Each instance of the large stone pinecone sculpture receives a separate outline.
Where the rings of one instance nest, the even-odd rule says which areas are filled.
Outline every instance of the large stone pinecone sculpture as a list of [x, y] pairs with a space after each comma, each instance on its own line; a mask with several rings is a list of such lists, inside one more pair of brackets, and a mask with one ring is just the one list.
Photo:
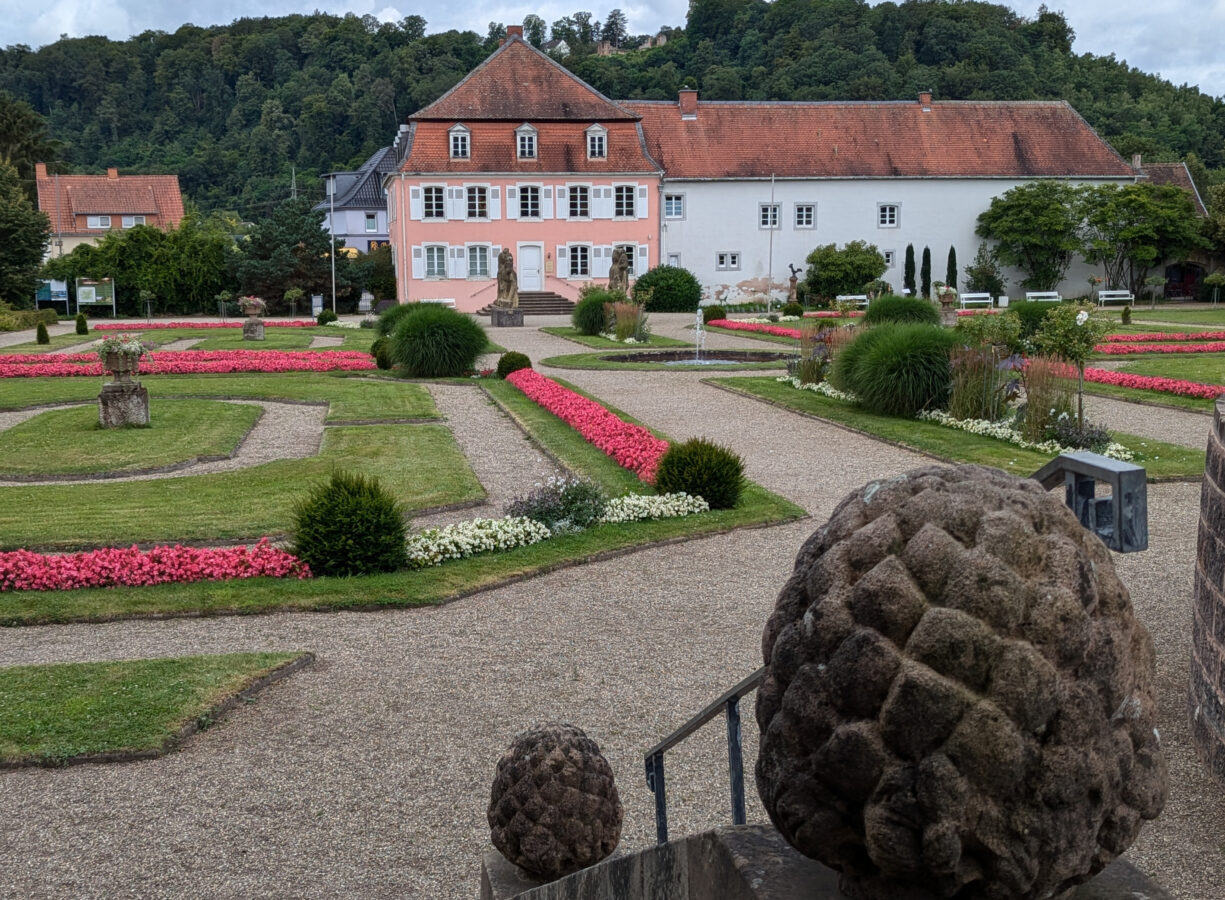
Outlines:
[[610, 766], [595, 742], [573, 724], [537, 725], [517, 736], [498, 762], [488, 812], [492, 843], [509, 861], [542, 878], [554, 879], [592, 865], [611, 854], [618, 844], [624, 813]]
[[844, 893], [874, 900], [1048, 898], [1090, 877], [1132, 844], [1142, 820], [1155, 818], [1164, 806], [1168, 779], [1155, 725], [1153, 646], [1101, 541], [1084, 529], [1058, 498], [1036, 484], [990, 469], [928, 467], [866, 486], [843, 499], [830, 520], [807, 540], [762, 636], [766, 670], [755, 710], [762, 735], [756, 774], [760, 796], [775, 825], [798, 850], [841, 871]]

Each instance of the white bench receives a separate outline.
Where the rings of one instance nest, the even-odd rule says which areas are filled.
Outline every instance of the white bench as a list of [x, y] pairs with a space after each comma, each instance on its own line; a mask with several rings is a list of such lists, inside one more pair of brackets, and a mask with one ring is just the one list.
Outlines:
[[454, 299], [448, 298], [420, 298], [415, 302], [438, 304], [449, 307], [454, 308], [456, 304]]
[[861, 307], [866, 307], [869, 302], [868, 296], [865, 294], [861, 295], [838, 295], [835, 300], [840, 303], [845, 302], [854, 302]]
[[970, 304], [978, 304], [983, 305], [989, 308], [993, 305], [993, 299], [991, 294], [987, 293], [964, 293], [960, 295], [960, 305], [963, 310]]
[[1058, 292], [1052, 291], [1046, 292], [1026, 292], [1025, 298], [1027, 301], [1048, 302], [1054, 302], [1059, 303], [1063, 301], [1062, 297]]
[[1099, 306], [1104, 306], [1106, 302], [1121, 301], [1129, 304], [1134, 302], [1134, 297], [1131, 291], [1125, 290], [1099, 290], [1097, 294], [1097, 299]]

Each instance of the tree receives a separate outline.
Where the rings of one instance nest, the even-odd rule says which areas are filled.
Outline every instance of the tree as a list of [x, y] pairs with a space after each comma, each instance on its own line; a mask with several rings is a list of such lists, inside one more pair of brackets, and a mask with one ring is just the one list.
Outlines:
[[931, 274], [931, 254], [929, 246], [925, 246], [922, 253], [920, 270], [921, 288], [921, 296], [925, 298], [929, 298], [931, 294], [931, 287], [932, 283]]
[[1150, 269], [1166, 260], [1182, 261], [1194, 248], [1210, 246], [1202, 236], [1189, 193], [1175, 186], [1141, 182], [1127, 185], [1103, 185], [1086, 189], [1084, 196], [1085, 219], [1083, 232], [1085, 260], [1103, 265], [1108, 288], [1126, 288], [1138, 296]]
[[840, 294], [859, 294], [864, 284], [880, 279], [888, 266], [878, 248], [863, 241], [852, 241], [839, 250], [835, 244], [819, 246], [810, 253], [806, 260], [808, 268], [805, 278], [811, 296], [831, 299]]
[[904, 273], [903, 285], [905, 289], [909, 291], [911, 296], [915, 296], [917, 287], [915, 277], [915, 254], [913, 244], [908, 244], [905, 252]]
[[947, 259], [946, 267], [945, 284], [956, 290], [958, 282], [958, 278], [957, 259], [955, 247], [950, 246]]
[[531, 45], [538, 48], [545, 42], [547, 31], [547, 26], [544, 20], [539, 16], [535, 14], [528, 14], [523, 21], [524, 36]]
[[13, 166], [0, 159], [0, 299], [16, 307], [26, 307], [32, 305], [40, 268], [50, 238], [50, 224], [46, 215], [36, 210], [23, 191], [17, 171]]
[[606, 18], [601, 31], [601, 39], [614, 47], [620, 47], [628, 35], [626, 15], [619, 9], [613, 9]]
[[1081, 207], [1077, 188], [1063, 182], [1042, 180], [1015, 187], [993, 199], [988, 209], [979, 215], [976, 232], [979, 236], [996, 242], [999, 260], [1026, 273], [1021, 285], [1031, 291], [1051, 291], [1062, 281], [1073, 258], [1083, 245], [1080, 237]]
[[1006, 286], [998, 256], [993, 248], [984, 242], [979, 245], [977, 253], [972, 263], [965, 268], [966, 286], [969, 292], [987, 293], [993, 296], [1003, 295]]
[[1044, 354], [1058, 357], [1076, 365], [1078, 372], [1078, 402], [1077, 419], [1079, 427], [1083, 430], [1085, 425], [1083, 413], [1083, 374], [1087, 361], [1097, 345], [1111, 325], [1110, 321], [1095, 314], [1091, 306], [1061, 305], [1049, 311], [1043, 320], [1033, 339], [1035, 346]]
[[36, 201], [34, 173], [36, 162], [52, 162], [60, 145], [47, 135], [47, 122], [27, 104], [5, 91], [0, 91], [0, 162], [6, 162], [15, 169], [22, 189], [31, 201]]

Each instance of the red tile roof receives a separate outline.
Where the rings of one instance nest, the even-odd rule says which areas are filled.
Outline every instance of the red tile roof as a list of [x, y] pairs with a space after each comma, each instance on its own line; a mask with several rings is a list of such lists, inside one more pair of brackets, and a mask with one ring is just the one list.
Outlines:
[[1172, 185], [1184, 189], [1191, 195], [1192, 201], [1198, 215], [1207, 217], [1207, 210], [1188, 170], [1185, 163], [1180, 162], [1172, 163], [1150, 163], [1142, 165], [1140, 172], [1154, 185]]
[[407, 138], [410, 147], [399, 171], [411, 173], [514, 173], [518, 174], [571, 173], [591, 174], [657, 173], [661, 167], [645, 153], [641, 130], [636, 122], [605, 122], [607, 156], [602, 159], [588, 159], [586, 128], [593, 124], [587, 119], [569, 123], [532, 121], [537, 130], [537, 157], [533, 159], [518, 159], [515, 129], [524, 123], [522, 118], [506, 122], [468, 122], [470, 157], [466, 159], [451, 159], [449, 145], [449, 122], [416, 122], [411, 125]]
[[177, 175], [133, 175], [127, 176], [41, 175], [36, 178], [39, 208], [51, 218], [52, 231], [61, 234], [99, 234], [98, 229], [86, 229], [79, 218], [88, 215], [145, 215], [148, 224], [163, 228], [176, 227], [185, 214]]
[[622, 106], [606, 97], [516, 35], [511, 35], [501, 47], [453, 88], [433, 103], [408, 117], [410, 121], [446, 120], [468, 123], [479, 120], [552, 121], [587, 120], [591, 122], [633, 121], [637, 118]]
[[933, 102], [927, 110], [919, 102], [699, 102], [696, 119], [683, 119], [677, 102], [625, 101], [623, 107], [641, 116], [649, 153], [663, 166], [669, 178], [828, 177], [1054, 177], [1135, 175], [1132, 169], [1066, 102]]

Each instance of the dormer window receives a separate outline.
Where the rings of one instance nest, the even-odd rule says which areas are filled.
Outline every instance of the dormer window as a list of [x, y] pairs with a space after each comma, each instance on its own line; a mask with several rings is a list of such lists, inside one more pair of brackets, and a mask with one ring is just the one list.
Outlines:
[[520, 159], [529, 160], [537, 158], [537, 134], [536, 129], [526, 124], [516, 129], [517, 157]]
[[470, 130], [461, 125], [456, 125], [449, 131], [450, 151], [450, 159], [470, 159]]
[[607, 159], [607, 130], [599, 125], [593, 125], [586, 130], [587, 142], [587, 159]]

